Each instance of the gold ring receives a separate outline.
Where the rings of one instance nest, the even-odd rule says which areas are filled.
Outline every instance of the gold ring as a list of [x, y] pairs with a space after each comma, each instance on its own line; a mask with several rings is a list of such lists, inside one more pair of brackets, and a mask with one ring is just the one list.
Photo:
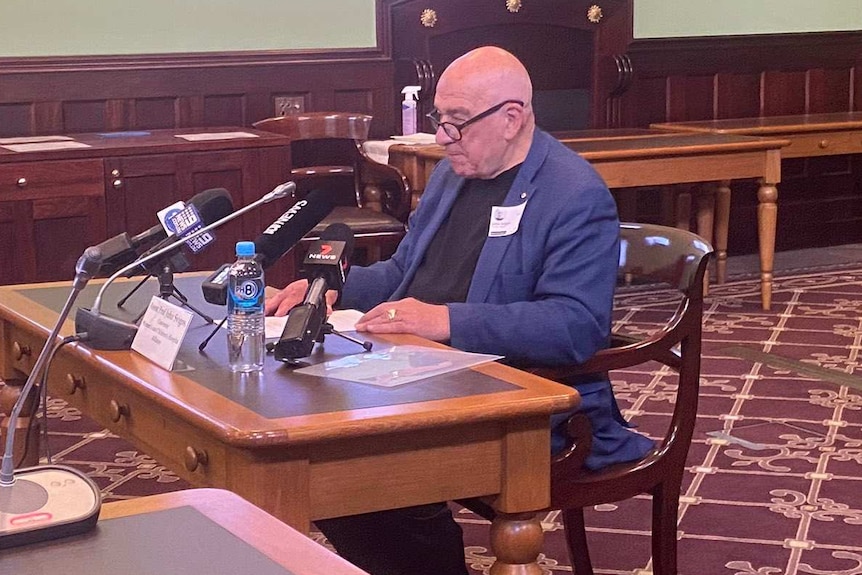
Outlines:
[[387, 316], [389, 321], [393, 321], [396, 319], [396, 315], [397, 311], [396, 309], [391, 308], [387, 310]]

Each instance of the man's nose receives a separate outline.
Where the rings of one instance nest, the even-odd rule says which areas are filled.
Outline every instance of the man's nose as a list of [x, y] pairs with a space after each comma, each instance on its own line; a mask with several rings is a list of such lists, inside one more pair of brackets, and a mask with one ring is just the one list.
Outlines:
[[456, 142], [450, 137], [449, 137], [442, 125], [438, 125], [435, 131], [435, 142], [439, 145], [443, 146]]

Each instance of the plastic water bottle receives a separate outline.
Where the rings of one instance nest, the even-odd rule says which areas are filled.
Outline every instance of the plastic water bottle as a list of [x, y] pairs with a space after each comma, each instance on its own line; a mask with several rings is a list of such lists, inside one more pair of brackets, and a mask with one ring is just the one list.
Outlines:
[[255, 258], [255, 246], [253, 242], [243, 241], [236, 244], [237, 261], [232, 265], [229, 272], [227, 308], [228, 314], [228, 349], [230, 370], [234, 372], [253, 372], [262, 370], [265, 356], [264, 279], [263, 268]]

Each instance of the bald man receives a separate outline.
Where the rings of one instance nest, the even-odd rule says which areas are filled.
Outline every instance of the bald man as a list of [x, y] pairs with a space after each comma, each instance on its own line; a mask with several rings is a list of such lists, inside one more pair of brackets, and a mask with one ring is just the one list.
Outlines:
[[[507, 363], [518, 366], [579, 364], [608, 344], [619, 251], [619, 225], [614, 202], [604, 182], [585, 161], [535, 125], [530, 77], [518, 58], [497, 47], [481, 47], [455, 60], [439, 78], [434, 101], [436, 110], [428, 115], [447, 156], [435, 169], [415, 213], [410, 218], [409, 231], [390, 260], [352, 269], [342, 294], [342, 306], [365, 311], [356, 328], [369, 333], [411, 333], [467, 351], [503, 355]], [[444, 503], [316, 522], [342, 556], [374, 575], [466, 575], [461, 531]], [[592, 469], [639, 458], [653, 447], [652, 441], [628, 428], [618, 409], [606, 374], [595, 374], [571, 382], [582, 396], [581, 407], [593, 426], [593, 446], [584, 466]], [[307, 282], [292, 283], [266, 304], [268, 313], [283, 314], [303, 299]], [[552, 447], [556, 452], [565, 446], [565, 413], [552, 418]]]

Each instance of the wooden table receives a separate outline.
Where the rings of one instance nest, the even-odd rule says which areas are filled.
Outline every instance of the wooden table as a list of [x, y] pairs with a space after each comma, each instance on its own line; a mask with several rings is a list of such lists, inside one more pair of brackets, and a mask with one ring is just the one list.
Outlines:
[[[104, 504], [101, 510], [99, 528], [91, 534], [11, 549], [4, 552], [3, 565], [18, 575], [35, 575], [53, 571], [73, 574], [106, 575], [117, 572], [214, 573], [204, 569], [204, 562], [222, 561], [220, 573], [229, 573], [230, 562], [266, 565], [269, 572], [291, 575], [362, 575], [366, 573], [235, 494], [220, 489], [193, 489]], [[164, 540], [128, 541], [138, 559], [145, 559], [143, 564], [112, 563], [112, 571], [101, 571], [100, 567], [115, 555], [122, 561], [129, 561], [122, 548], [103, 548], [109, 543], [122, 543], [122, 534], [144, 529], [160, 535], [159, 522], [188, 522], [167, 527], [186, 531], [180, 541], [171, 540], [166, 532]], [[209, 531], [220, 536], [219, 542], [230, 548], [218, 548], [216, 541], [202, 539], [201, 527], [211, 530], [215, 527], [225, 529], [230, 535]], [[105, 523], [127, 517], [126, 522], [120, 525]], [[184, 513], [167, 515], [165, 511], [183, 509]], [[117, 535], [105, 529], [117, 529]]]
[[[719, 186], [707, 188], [698, 209], [698, 232], [711, 238], [715, 221], [714, 238], [717, 260], [716, 264], [719, 281], [723, 280], [726, 268], [730, 187], [730, 180], [753, 178], [761, 179], [758, 194], [758, 229], [761, 277], [761, 295], [763, 309], [770, 309], [771, 299], [777, 213], [777, 185], [780, 181], [781, 149], [789, 143], [786, 139], [710, 134], [656, 133], [648, 131], [628, 131], [601, 130], [567, 134], [560, 140], [591, 163], [612, 189], [719, 181]], [[445, 155], [444, 149], [436, 145], [415, 146], [397, 145], [389, 149], [390, 163], [400, 168], [420, 194], [423, 190], [433, 168]]]
[[781, 150], [782, 158], [793, 158], [862, 153], [862, 112], [830, 113], [704, 121], [660, 123], [651, 125], [653, 129], [676, 132], [728, 134], [756, 136], [777, 137], [788, 140], [789, 144]]
[[[268, 357], [262, 379], [232, 377], [227, 369], [225, 338], [217, 336], [202, 355], [196, 346], [212, 329], [197, 318], [186, 337], [175, 372], [167, 372], [132, 351], [93, 351], [78, 343], [62, 348], [50, 370], [50, 394], [64, 399], [196, 485], [225, 488], [236, 493], [304, 533], [312, 520], [474, 496], [488, 496], [500, 515], [492, 529], [492, 548], [499, 559], [494, 573], [515, 575], [537, 560], [543, 537], [536, 513], [550, 505], [550, 414], [574, 408], [580, 399], [574, 389], [495, 363], [391, 388], [302, 375]], [[9, 379], [29, 371], [69, 290], [67, 283], [0, 287], [0, 376]], [[135, 316], [158, 288], [149, 283], [131, 297], [123, 312], [113, 304], [131, 288], [132, 282], [115, 282], [104, 294], [102, 312], [124, 319]], [[309, 360], [316, 362], [356, 353], [357, 345], [330, 335]], [[178, 286], [202, 310], [218, 318], [223, 311], [196, 298], [200, 277], [183, 277]], [[413, 336], [374, 339], [377, 350], [392, 344], [432, 344]], [[98, 287], [94, 281], [80, 295], [79, 306], [90, 307]], [[74, 333], [70, 321], [60, 334]]]
[[[290, 178], [290, 140], [281, 135], [238, 127], [227, 126], [71, 134], [45, 137], [68, 139], [15, 145], [0, 137], [0, 234], [7, 248], [0, 251], [0, 284], [64, 280], [85, 248], [126, 231], [132, 236], [158, 223], [157, 212], [179, 200], [187, 201], [196, 194], [210, 188], [224, 188], [230, 192], [235, 209], [247, 205]], [[220, 228], [216, 234], [221, 240], [191, 259], [192, 269], [213, 269], [234, 257], [233, 246], [237, 240], [254, 238], [292, 203], [285, 199], [254, 210]], [[293, 269], [284, 265], [272, 271], [272, 279], [287, 283], [293, 277]]]

